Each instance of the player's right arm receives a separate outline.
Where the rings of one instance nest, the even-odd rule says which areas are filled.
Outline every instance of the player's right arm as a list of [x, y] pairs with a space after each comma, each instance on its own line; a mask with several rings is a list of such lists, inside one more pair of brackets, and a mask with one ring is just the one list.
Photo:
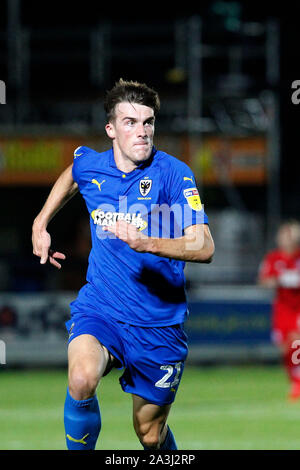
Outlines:
[[272, 254], [267, 254], [260, 264], [259, 269], [257, 282], [260, 287], [270, 288], [274, 288], [278, 287], [278, 277], [276, 272], [274, 268], [274, 260]]
[[48, 224], [55, 215], [78, 191], [78, 186], [73, 178], [72, 171], [73, 163], [68, 167], [67, 167], [59, 177], [53, 186], [47, 199], [41, 211], [34, 220], [32, 228], [32, 236], [33, 254], [41, 258], [39, 263], [44, 264], [48, 261], [60, 270], [61, 266], [57, 259], [65, 259], [65, 254], [51, 250], [51, 237], [47, 230]]

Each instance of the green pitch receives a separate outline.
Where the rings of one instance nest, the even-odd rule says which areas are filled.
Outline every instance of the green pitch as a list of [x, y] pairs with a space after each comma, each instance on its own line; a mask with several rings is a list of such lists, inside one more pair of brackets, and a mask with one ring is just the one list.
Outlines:
[[[262, 367], [246, 367], [236, 367], [186, 368], [169, 421], [180, 449], [268, 449], [299, 449], [300, 443], [299, 433], [300, 411], [300, 402], [290, 403], [286, 400], [288, 386], [284, 371], [278, 366]], [[0, 373], [0, 450], [12, 450], [65, 449], [63, 422], [63, 408], [66, 384], [66, 371], [11, 371], [1, 368]], [[98, 395], [102, 417], [102, 429], [98, 442], [97, 449], [142, 449], [132, 428], [131, 396], [122, 392], [118, 382], [119, 372], [113, 371], [102, 381], [98, 390]]]

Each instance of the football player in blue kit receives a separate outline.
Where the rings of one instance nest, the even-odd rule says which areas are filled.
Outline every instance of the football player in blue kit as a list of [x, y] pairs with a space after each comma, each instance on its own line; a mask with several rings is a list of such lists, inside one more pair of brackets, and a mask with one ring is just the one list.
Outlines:
[[166, 422], [181, 379], [188, 350], [184, 322], [188, 314], [185, 291], [184, 262], [210, 263], [214, 252], [214, 244], [192, 171], [184, 162], [153, 147], [155, 119], [160, 107], [159, 95], [145, 84], [120, 79], [107, 94], [104, 105], [107, 117], [106, 132], [112, 143], [112, 148], [102, 154], [84, 146], [75, 149], [73, 162], [60, 176], [54, 185], [42, 209], [34, 221], [32, 233], [33, 251], [43, 265], [48, 261], [59, 269], [65, 254], [51, 250], [51, 238], [46, 226], [53, 217], [78, 190], [83, 195], [90, 217], [92, 248], [90, 253], [86, 282], [71, 305], [71, 317], [66, 325], [69, 333], [68, 352], [68, 385], [64, 409], [64, 420], [67, 449], [94, 449], [101, 429], [101, 416], [96, 391], [101, 378], [114, 367], [124, 369], [120, 382], [122, 389], [132, 395], [134, 429], [144, 449], [176, 450], [177, 446], [173, 433]]

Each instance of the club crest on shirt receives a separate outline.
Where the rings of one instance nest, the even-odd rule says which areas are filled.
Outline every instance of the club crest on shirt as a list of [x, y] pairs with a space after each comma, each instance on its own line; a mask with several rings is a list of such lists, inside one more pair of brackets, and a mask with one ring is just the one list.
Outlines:
[[202, 210], [202, 206], [199, 194], [197, 188], [191, 188], [189, 189], [185, 189], [183, 192], [184, 196], [186, 199], [190, 208], [191, 208], [194, 210], [198, 211]]
[[139, 183], [139, 188], [140, 194], [144, 197], [148, 195], [151, 189], [152, 185], [152, 180], [150, 179], [141, 179]]

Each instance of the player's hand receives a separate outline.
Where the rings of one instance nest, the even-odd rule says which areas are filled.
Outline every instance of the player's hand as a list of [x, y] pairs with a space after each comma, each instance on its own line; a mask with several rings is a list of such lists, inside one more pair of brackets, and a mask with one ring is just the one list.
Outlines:
[[33, 254], [40, 257], [40, 263], [45, 265], [48, 259], [50, 263], [58, 269], [61, 269], [61, 264], [56, 260], [58, 259], [63, 260], [67, 257], [64, 254], [51, 249], [51, 237], [45, 228], [41, 228], [34, 224], [32, 230], [32, 236]]
[[127, 222], [123, 220], [119, 220], [114, 225], [106, 226], [102, 227], [104, 231], [108, 231], [112, 233], [117, 237], [128, 244], [132, 249], [138, 252], [148, 252], [147, 245], [148, 237], [141, 233], [134, 225]]

